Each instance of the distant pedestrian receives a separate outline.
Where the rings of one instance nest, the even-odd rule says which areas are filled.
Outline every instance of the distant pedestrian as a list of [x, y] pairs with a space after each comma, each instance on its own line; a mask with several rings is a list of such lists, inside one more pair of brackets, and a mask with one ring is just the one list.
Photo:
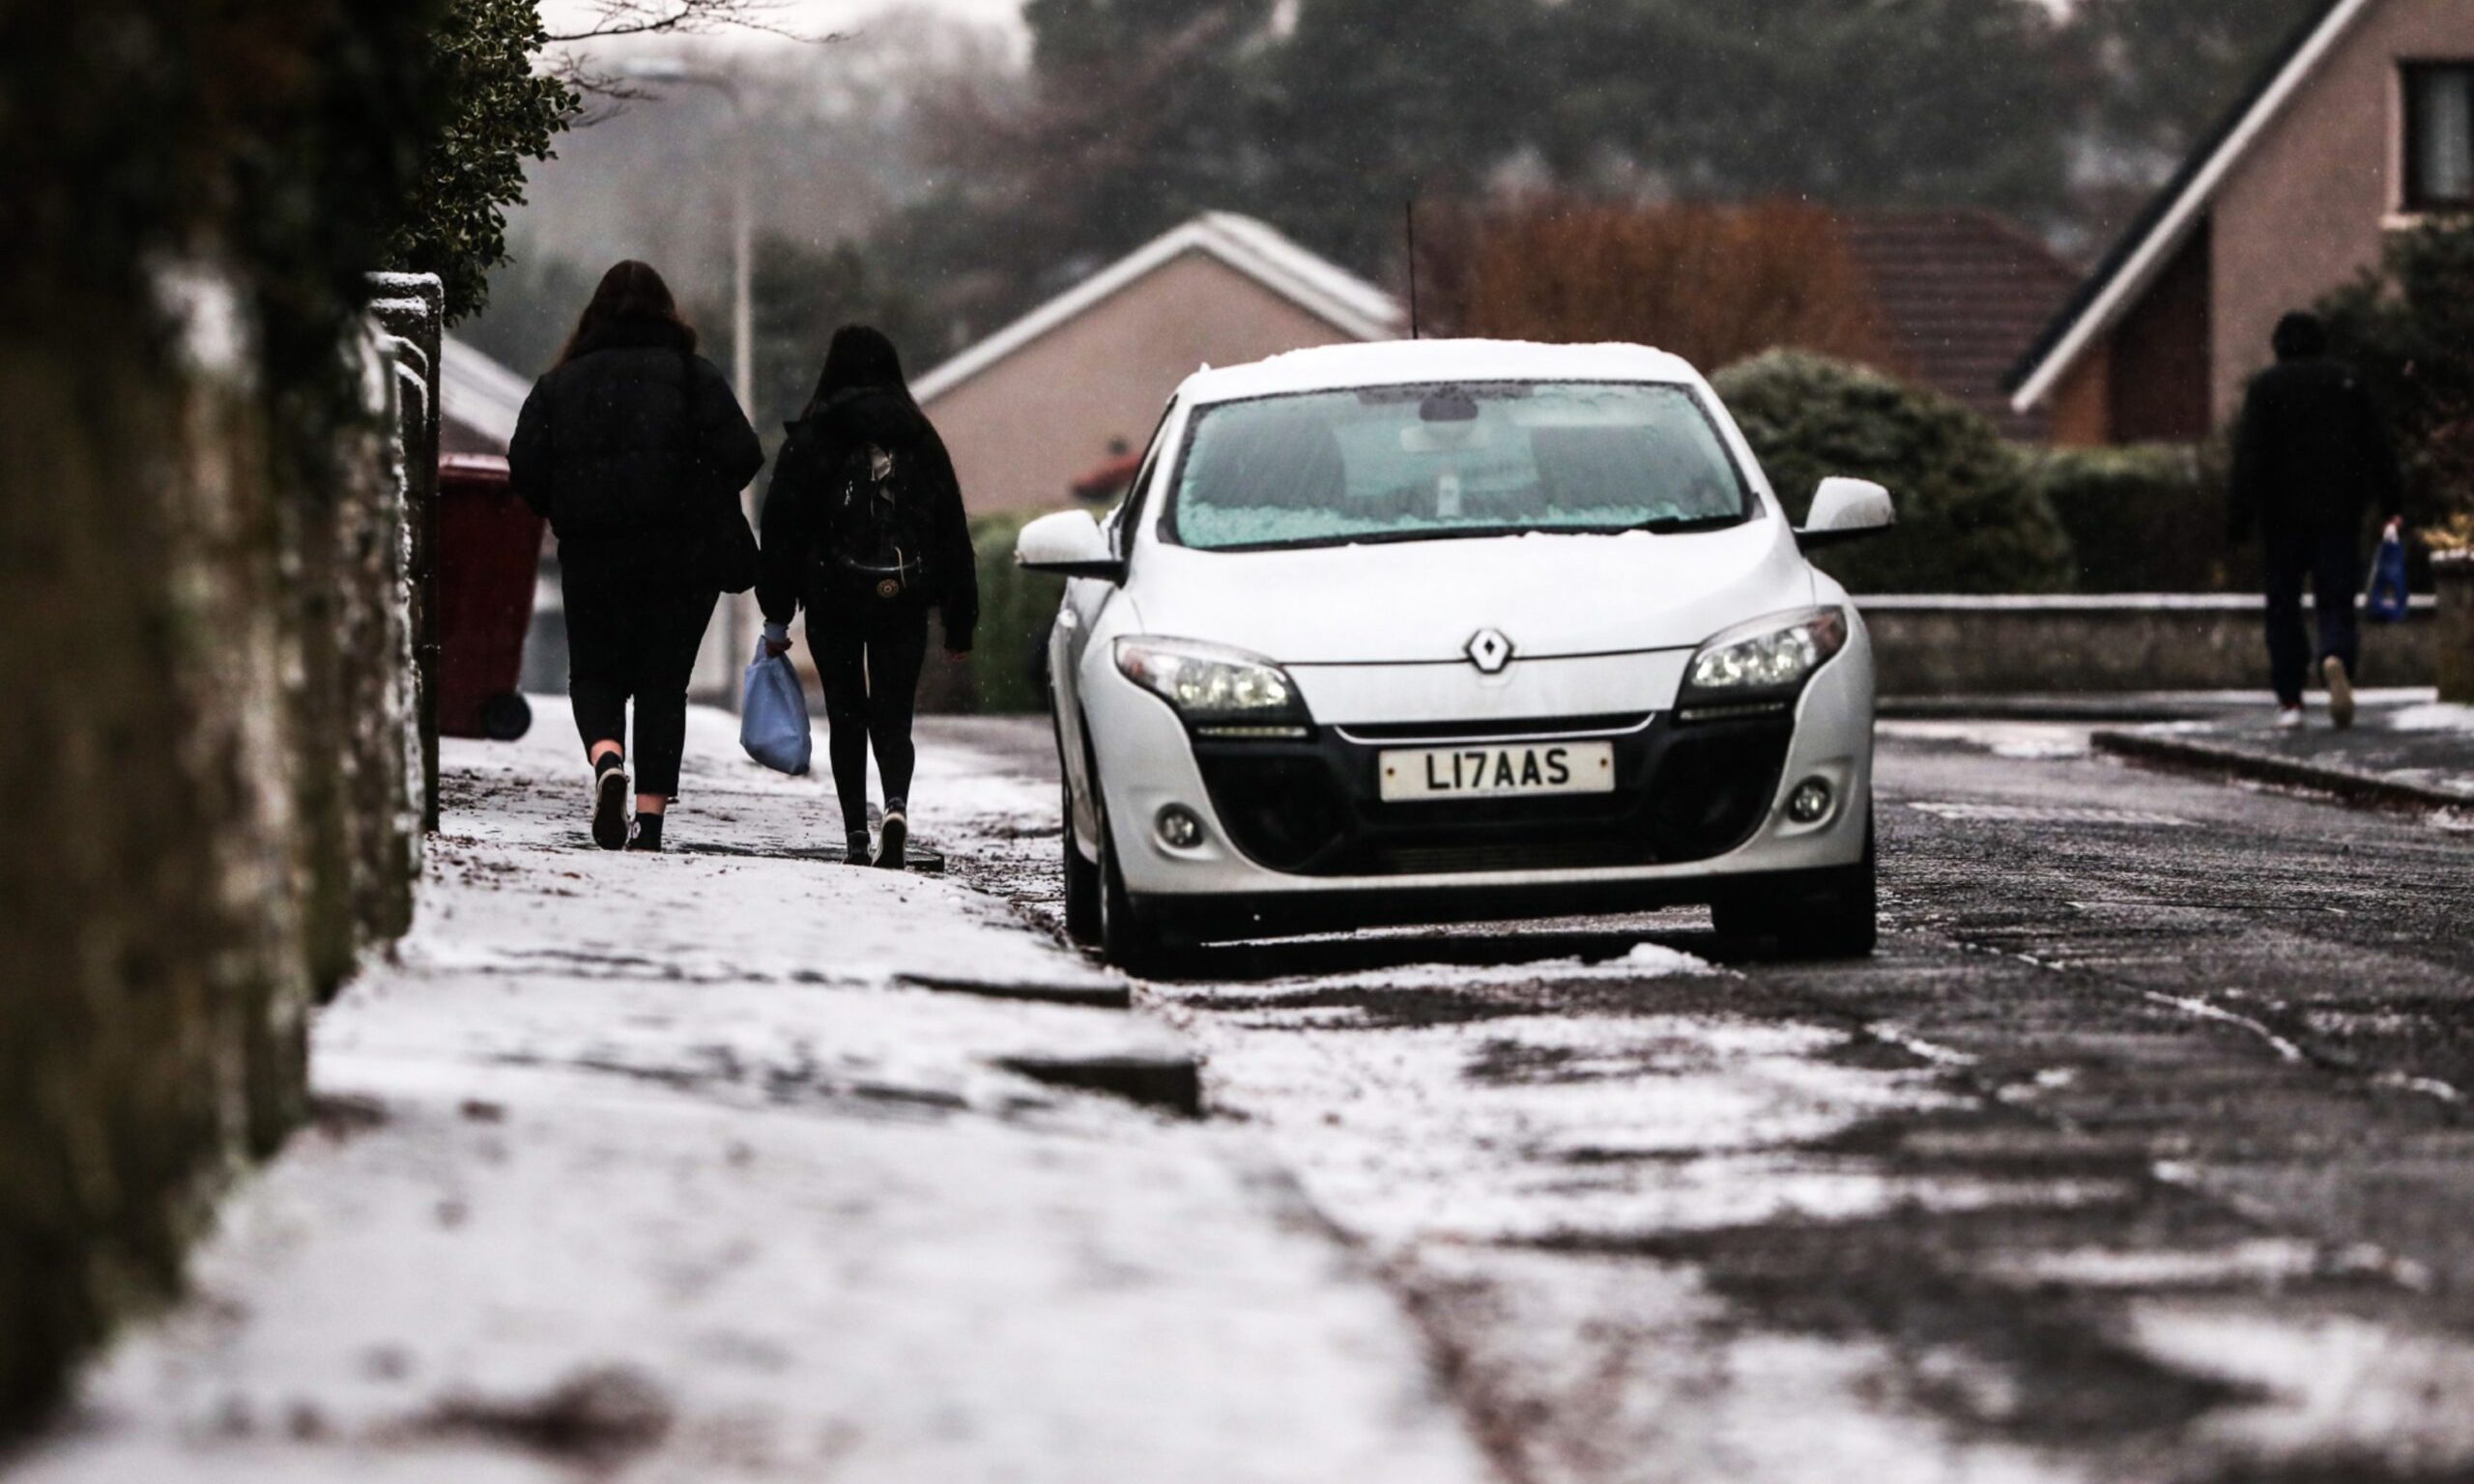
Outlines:
[[2236, 437], [2231, 483], [2230, 535], [2239, 542], [2256, 524], [2264, 543], [2268, 661], [2283, 728], [2304, 725], [2303, 699], [2315, 653], [2300, 609], [2306, 577], [2317, 605], [2316, 671], [2327, 688], [2331, 720], [2339, 728], [2350, 727], [2354, 717], [2353, 681], [2360, 666], [2356, 602], [2361, 584], [2364, 515], [2374, 508], [2394, 532], [2401, 518], [2402, 481], [2392, 442], [2357, 373], [2330, 357], [2327, 328], [2313, 314], [2287, 314], [2273, 331], [2276, 364], [2258, 375], [2250, 386]]
[[[677, 796], [688, 690], [699, 651], [721, 591], [704, 544], [718, 521], [737, 521], [736, 500], [764, 462], [758, 438], [718, 368], [695, 354], [697, 339], [660, 275], [645, 263], [626, 260], [606, 272], [553, 370], [539, 380], [523, 409], [508, 452], [514, 489], [548, 520], [558, 538], [570, 658], [570, 692], [577, 726], [594, 774], [591, 831], [603, 849], [660, 850], [667, 805]], [[629, 700], [634, 701], [635, 823], [630, 836], [625, 731]]]
[[959, 664], [970, 652], [979, 606], [974, 556], [958, 480], [942, 441], [907, 390], [894, 345], [874, 328], [848, 325], [834, 335], [814, 396], [788, 431], [763, 505], [760, 596], [770, 653], [789, 649], [788, 624], [801, 605], [827, 711], [829, 756], [846, 830], [848, 864], [870, 864], [866, 759], [873, 745], [885, 798], [876, 866], [901, 870], [906, 860], [908, 793], [916, 759], [911, 733], [916, 688], [928, 644], [927, 613], [938, 610], [948, 658]]

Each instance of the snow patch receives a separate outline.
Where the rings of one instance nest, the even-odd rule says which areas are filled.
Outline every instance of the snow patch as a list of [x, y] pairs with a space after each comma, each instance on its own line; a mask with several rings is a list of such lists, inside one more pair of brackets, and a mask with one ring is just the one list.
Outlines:
[[2390, 714], [2385, 721], [2389, 729], [2409, 732], [2451, 732], [2474, 735], [2474, 705], [2449, 702], [2433, 702], [2406, 707]]
[[151, 274], [157, 304], [175, 328], [180, 356], [193, 373], [246, 386], [254, 378], [254, 330], [252, 319], [232, 278], [218, 269], [193, 260], [159, 264]]

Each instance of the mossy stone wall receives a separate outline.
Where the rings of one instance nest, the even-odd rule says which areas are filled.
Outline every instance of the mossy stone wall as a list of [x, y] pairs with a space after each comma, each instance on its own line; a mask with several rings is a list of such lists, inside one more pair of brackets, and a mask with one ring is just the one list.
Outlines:
[[19, 781], [0, 844], [0, 1429], [32, 1416], [59, 1394], [68, 1367], [122, 1316], [177, 1291], [184, 1249], [211, 1215], [213, 1196], [245, 1162], [273, 1150], [305, 1111], [307, 1014], [372, 943], [405, 928], [418, 859], [417, 772], [412, 770], [401, 484], [384, 416], [339, 432], [308, 459], [242, 358], [200, 357], [200, 332], [142, 302], [54, 300], [40, 322], [20, 313], [0, 338], [0, 776]]

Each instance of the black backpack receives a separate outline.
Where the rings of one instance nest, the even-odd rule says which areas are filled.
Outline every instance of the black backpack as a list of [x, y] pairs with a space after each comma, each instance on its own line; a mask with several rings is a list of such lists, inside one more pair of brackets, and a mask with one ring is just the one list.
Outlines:
[[865, 587], [879, 599], [894, 600], [928, 590], [927, 494], [914, 449], [888, 452], [873, 444], [858, 444], [848, 453], [824, 483], [818, 558], [844, 587]]

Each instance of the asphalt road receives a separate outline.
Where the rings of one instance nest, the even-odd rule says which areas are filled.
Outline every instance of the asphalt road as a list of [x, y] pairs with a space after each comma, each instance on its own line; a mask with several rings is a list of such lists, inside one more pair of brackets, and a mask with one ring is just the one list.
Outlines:
[[[2084, 728], [1916, 724], [1886, 728], [1878, 786], [1885, 934], [1871, 961], [1788, 965], [1728, 960], [1701, 914], [1426, 930], [1215, 951], [1143, 997], [1205, 1046], [1212, 1115], [1251, 1124], [1324, 1218], [1355, 1242], [1415, 1316], [1473, 1428], [1508, 1480], [2474, 1480], [2474, 834], [2437, 818], [2387, 815], [2135, 769], [2086, 755]], [[937, 839], [963, 877], [1055, 922], [1055, 835], [952, 831]], [[1039, 724], [945, 722], [936, 736], [1001, 756], [1027, 789], [1055, 787]]]

